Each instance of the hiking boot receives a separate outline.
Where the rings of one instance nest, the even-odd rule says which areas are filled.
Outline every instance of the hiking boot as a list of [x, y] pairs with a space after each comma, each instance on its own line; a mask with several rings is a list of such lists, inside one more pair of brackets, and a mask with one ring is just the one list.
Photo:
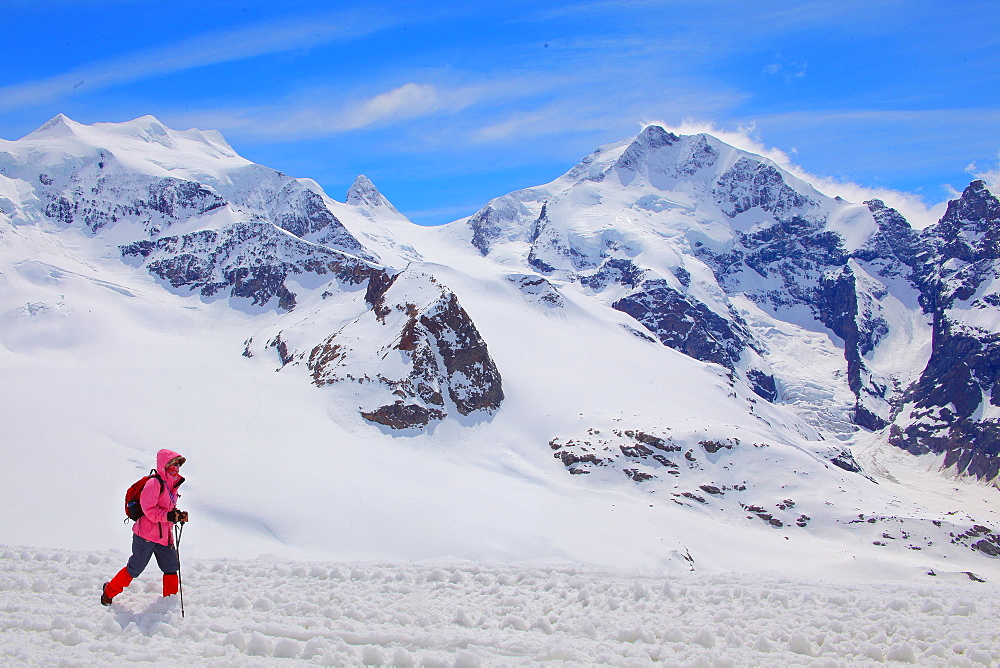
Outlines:
[[104, 585], [102, 592], [101, 603], [105, 606], [111, 605], [113, 598], [119, 594], [130, 584], [133, 579], [126, 568], [122, 568], [112, 579]]
[[105, 591], [108, 584], [107, 582], [102, 586], [101, 603], [104, 606], [110, 606], [112, 603], [112, 598], [108, 596]]

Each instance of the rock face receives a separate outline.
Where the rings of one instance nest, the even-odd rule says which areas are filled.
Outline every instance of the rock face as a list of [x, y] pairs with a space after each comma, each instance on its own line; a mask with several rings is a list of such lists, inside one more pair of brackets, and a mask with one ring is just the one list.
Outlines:
[[923, 307], [932, 317], [933, 336], [931, 356], [917, 383], [907, 392], [906, 404], [891, 431], [890, 442], [917, 454], [929, 452], [945, 453], [945, 465], [967, 475], [991, 481], [1000, 473], [1000, 373], [1000, 200], [980, 181], [974, 181], [957, 200], [952, 201], [940, 222], [926, 229], [922, 236], [927, 248], [920, 256], [917, 269]]
[[454, 294], [429, 275], [405, 272], [368, 291], [367, 298], [372, 306], [371, 310], [312, 348], [307, 363], [317, 386], [348, 382], [365, 386], [368, 406], [362, 406], [360, 412], [365, 419], [396, 429], [422, 428], [453, 413], [468, 416], [478, 413], [488, 416], [498, 410], [504, 398], [501, 377], [477, 328]]
[[373, 264], [338, 250], [306, 242], [266, 223], [237, 223], [218, 230], [207, 230], [179, 236], [161, 237], [155, 240], [141, 240], [121, 247], [122, 256], [144, 262], [148, 271], [169, 283], [171, 287], [190, 289], [209, 299], [219, 293], [250, 300], [253, 306], [262, 308], [274, 303], [277, 308], [289, 311], [296, 306], [296, 296], [288, 284], [288, 279], [297, 275], [309, 274], [346, 286], [360, 285], [382, 270]]
[[733, 322], [715, 313], [700, 302], [690, 300], [662, 280], [645, 281], [640, 290], [630, 293], [612, 304], [613, 308], [628, 314], [656, 335], [662, 344], [702, 361], [713, 362], [731, 369], [737, 364], [747, 343], [746, 338], [734, 330]]

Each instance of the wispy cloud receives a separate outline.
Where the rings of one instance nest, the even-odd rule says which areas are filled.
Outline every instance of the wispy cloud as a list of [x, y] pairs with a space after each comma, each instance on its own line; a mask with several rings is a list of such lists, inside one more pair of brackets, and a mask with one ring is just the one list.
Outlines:
[[15, 84], [0, 88], [0, 111], [34, 106], [79, 92], [92, 91], [204, 66], [235, 61], [257, 56], [310, 47], [335, 41], [362, 37], [403, 20], [397, 15], [352, 12], [335, 15], [317, 16], [254, 24], [231, 30], [208, 33], [150, 50], [133, 53], [123, 57], [99, 61], [47, 78]]
[[784, 62], [780, 59], [775, 62], [768, 64], [763, 70], [765, 74], [782, 78], [786, 82], [805, 77], [808, 66], [807, 62]]
[[389, 125], [430, 116], [442, 116], [456, 114], [484, 100], [492, 94], [489, 85], [453, 86], [411, 81], [365, 97], [331, 89], [313, 89], [309, 93], [290, 96], [272, 105], [210, 110], [175, 117], [174, 122], [236, 133], [260, 141], [279, 141], [293, 139], [325, 137], [345, 132]]
[[1000, 151], [998, 151], [997, 158], [992, 167], [982, 167], [973, 161], [966, 169], [966, 172], [973, 176], [974, 178], [981, 179], [987, 183], [991, 188], [1000, 189]]

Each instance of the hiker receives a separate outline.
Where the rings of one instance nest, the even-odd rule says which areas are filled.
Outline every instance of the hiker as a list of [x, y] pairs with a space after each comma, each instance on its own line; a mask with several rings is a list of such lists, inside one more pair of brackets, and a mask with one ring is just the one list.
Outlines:
[[179, 581], [178, 574], [180, 566], [178, 553], [173, 538], [173, 524], [187, 522], [188, 513], [177, 510], [178, 487], [186, 480], [180, 475], [179, 470], [186, 460], [183, 456], [167, 449], [161, 449], [157, 454], [157, 463], [155, 474], [151, 474], [142, 487], [139, 497], [142, 513], [133, 526], [132, 555], [125, 566], [102, 589], [101, 604], [108, 607], [118, 594], [143, 572], [151, 557], [155, 555], [158, 566], [163, 573], [163, 597], [178, 594]]

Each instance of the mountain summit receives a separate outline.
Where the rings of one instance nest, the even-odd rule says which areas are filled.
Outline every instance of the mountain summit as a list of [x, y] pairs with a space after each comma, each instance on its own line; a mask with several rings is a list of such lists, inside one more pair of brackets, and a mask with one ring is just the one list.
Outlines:
[[371, 210], [382, 210], [390, 213], [400, 215], [394, 206], [390, 203], [367, 177], [363, 175], [359, 175], [347, 192], [346, 203], [352, 205], [361, 206]]

